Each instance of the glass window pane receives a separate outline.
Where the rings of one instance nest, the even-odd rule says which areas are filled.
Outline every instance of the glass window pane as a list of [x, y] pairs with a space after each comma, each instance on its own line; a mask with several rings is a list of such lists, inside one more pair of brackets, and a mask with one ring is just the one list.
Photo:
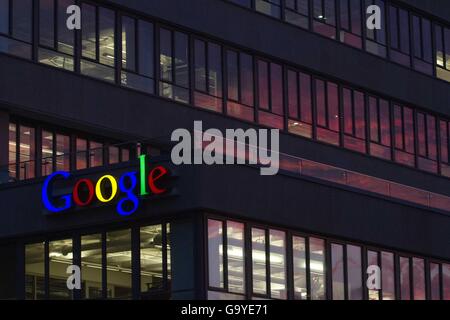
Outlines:
[[218, 97], [222, 97], [222, 57], [221, 48], [219, 45], [208, 43], [208, 60], [209, 80], [208, 78], [209, 84], [209, 93], [213, 95]]
[[68, 299], [72, 299], [72, 290], [69, 290], [67, 286], [67, 275], [66, 270], [68, 266], [73, 264], [72, 239], [67, 239], [65, 240], [61, 240], [49, 242], [49, 298], [53, 300]]
[[441, 289], [440, 286], [440, 275], [439, 264], [434, 263], [430, 263], [430, 289], [431, 299], [434, 300], [439, 300], [441, 299], [440, 294]]
[[414, 300], [425, 300], [426, 296], [425, 281], [425, 276], [424, 263], [423, 259], [415, 258], [413, 258], [413, 288]]
[[57, 50], [70, 55], [74, 55], [74, 47], [75, 35], [74, 31], [67, 28], [67, 18], [68, 16], [66, 11], [69, 6], [74, 4], [74, 0], [58, 0], [58, 25]]
[[140, 20], [138, 22], [138, 32], [139, 46], [138, 51], [139, 69], [139, 73], [145, 76], [153, 78], [154, 76], [154, 33], [153, 24]]
[[394, 254], [387, 252], [382, 252], [382, 288], [383, 300], [395, 300], [395, 282], [394, 261]]
[[52, 173], [53, 171], [53, 133], [48, 131], [43, 131], [42, 134], [42, 175], [48, 175]]
[[285, 233], [281, 231], [270, 230], [269, 236], [270, 242], [270, 267], [271, 289], [271, 297], [278, 299], [287, 299], [286, 274], [286, 244]]
[[279, 64], [270, 63], [271, 81], [271, 104], [272, 112], [276, 114], [283, 115], [283, 91], [282, 68]]
[[82, 55], [83, 57], [95, 60], [97, 56], [96, 51], [97, 42], [96, 35], [96, 9], [94, 6], [83, 3], [82, 6]]
[[224, 288], [224, 277], [223, 273], [224, 269], [223, 262], [223, 225], [222, 221], [208, 219], [208, 261], [209, 287]]
[[[368, 267], [371, 266], [376, 266], [380, 267], [379, 264], [379, 256], [378, 252], [370, 251], [368, 251], [367, 254], [367, 263]], [[378, 300], [380, 299], [378, 290], [370, 289], [369, 291], [368, 289], [369, 299], [370, 300]]]
[[90, 149], [90, 167], [95, 167], [104, 165], [103, 164], [103, 144], [96, 142], [91, 141], [89, 145]]
[[253, 281], [253, 293], [260, 294], [267, 294], [267, 287], [266, 283], [267, 279], [266, 266], [267, 257], [266, 252], [266, 237], [265, 230], [253, 228], [252, 231], [252, 259]]
[[25, 246], [25, 298], [28, 300], [38, 300], [45, 299], [45, 242], [30, 244]]
[[302, 121], [312, 124], [312, 107], [311, 84], [311, 76], [308, 75], [303, 73], [300, 73], [300, 98], [301, 110], [300, 108], [301, 117]]
[[77, 138], [76, 143], [76, 166], [77, 170], [79, 170], [87, 168], [87, 153], [87, 140]]
[[309, 262], [310, 272], [311, 300], [325, 300], [326, 298], [325, 258], [325, 244], [324, 240], [315, 238], [309, 238], [309, 247], [310, 260]]
[[107, 252], [106, 256], [107, 280], [107, 297], [115, 299], [130, 299], [132, 294], [131, 285], [132, 285], [131, 268], [132, 257], [131, 256], [131, 230], [129, 229], [124, 230], [109, 232], [106, 235], [106, 244]]
[[401, 300], [410, 300], [411, 298], [410, 274], [410, 265], [409, 258], [401, 257], [400, 258], [400, 296]]
[[244, 254], [245, 247], [244, 246], [244, 224], [230, 221], [227, 221], [227, 251], [228, 259], [227, 263], [228, 271], [228, 289], [230, 292], [241, 293], [245, 293], [245, 277]]
[[17, 171], [16, 167], [17, 159], [17, 128], [16, 124], [10, 122], [9, 127], [9, 154], [8, 158], [9, 168], [9, 176], [12, 178], [17, 178]]
[[9, 0], [0, 0], [0, 33], [7, 34], [9, 33]]
[[264, 61], [258, 61], [258, 81], [259, 103], [259, 107], [262, 109], [268, 110], [269, 108], [269, 90], [268, 67], [268, 63]]
[[172, 35], [171, 31], [161, 28], [160, 31], [160, 75], [161, 79], [167, 81], [172, 82], [172, 70], [173, 72], [172, 63]]
[[227, 74], [228, 98], [231, 100], [238, 101], [239, 97], [238, 88], [238, 56], [236, 52], [228, 50], [227, 53]]
[[99, 12], [99, 62], [106, 65], [113, 66], [115, 65], [115, 15], [114, 11], [100, 7]]
[[66, 172], [70, 171], [70, 137], [65, 135], [57, 134], [56, 137], [56, 170], [59, 171], [66, 171]]
[[17, 39], [30, 43], [32, 36], [32, 0], [14, 0], [14, 3], [12, 7], [12, 36]]
[[54, 4], [54, 0], [39, 0], [39, 41], [40, 45], [46, 46], [54, 48], [54, 9], [55, 11]]
[[241, 95], [242, 103], [250, 106], [254, 106], [253, 95], [253, 59], [250, 55], [244, 54], [240, 54], [241, 72], [240, 78], [241, 86]]
[[331, 252], [332, 284], [332, 300], [345, 300], [344, 277], [344, 266], [343, 245], [333, 244], [331, 246]]
[[206, 77], [206, 46], [205, 41], [195, 40], [194, 47], [195, 53], [194, 57], [195, 67], [195, 90], [206, 91], [206, 82], [207, 84]]
[[30, 127], [20, 126], [20, 143], [19, 147], [20, 175], [20, 179], [30, 179], [35, 177], [35, 154], [36, 150], [35, 139], [35, 129]]
[[136, 33], [135, 26], [135, 20], [129, 17], [123, 16], [122, 19], [122, 68], [132, 71], [136, 71], [136, 41], [135, 37]]
[[102, 234], [96, 234], [92, 235], [81, 236], [81, 264], [82, 286], [82, 297], [85, 299], [100, 299], [103, 297], [102, 292]]
[[187, 35], [179, 32], [175, 32], [175, 83], [185, 88], [189, 88], [189, 79], [188, 58], [188, 39]]
[[307, 300], [307, 291], [306, 268], [306, 251], [305, 238], [299, 237], [294, 236], [292, 240], [293, 242], [293, 262], [294, 284], [294, 298], [298, 300]]
[[163, 244], [162, 225], [155, 225], [140, 228], [140, 244], [141, 290], [142, 293], [148, 292], [153, 289], [162, 289], [164, 284], [163, 279]]
[[443, 281], [443, 299], [446, 300], [450, 300], [450, 264], [444, 264], [443, 263], [442, 268], [443, 276], [442, 274]]
[[109, 149], [109, 164], [114, 164], [119, 163], [119, 157], [120, 157], [119, 153], [120, 151], [118, 147], [114, 146], [110, 146]]
[[348, 300], [362, 300], [363, 296], [362, 277], [362, 265], [361, 248], [357, 246], [349, 245], [347, 247], [347, 266], [348, 288]]

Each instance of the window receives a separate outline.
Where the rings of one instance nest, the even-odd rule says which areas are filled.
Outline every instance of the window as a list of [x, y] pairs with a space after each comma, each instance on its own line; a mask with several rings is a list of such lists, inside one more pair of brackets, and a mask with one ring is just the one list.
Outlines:
[[293, 264], [294, 286], [294, 298], [298, 300], [307, 300], [307, 283], [306, 260], [306, 247], [305, 238], [301, 237], [294, 236], [292, 240], [293, 250]]
[[392, 5], [389, 5], [389, 20], [390, 46], [390, 59], [393, 61], [409, 67], [411, 63], [410, 52], [410, 44], [409, 21], [409, 16], [408, 11], [396, 7]]
[[280, 299], [287, 299], [286, 259], [286, 240], [285, 233], [281, 231], [273, 230], [269, 230], [270, 250], [270, 282], [271, 298]]
[[83, 299], [99, 299], [103, 298], [103, 292], [102, 269], [103, 265], [102, 260], [102, 234], [95, 234], [91, 235], [86, 235], [81, 237], [81, 259], [82, 293], [81, 295]]
[[414, 300], [425, 300], [426, 296], [425, 281], [425, 276], [424, 259], [414, 258], [412, 259], [413, 269], [413, 294]]
[[227, 260], [228, 291], [235, 293], [245, 294], [245, 266], [244, 264], [245, 260], [244, 229], [244, 225], [245, 224], [231, 221], [227, 221]]
[[394, 259], [394, 255], [389, 252], [381, 252], [382, 274], [382, 294], [383, 300], [395, 300], [395, 280]]
[[417, 114], [417, 122], [418, 148], [418, 166], [420, 169], [434, 173], [437, 173], [438, 170], [437, 165], [437, 151], [436, 118], [428, 114], [424, 114], [419, 112]]
[[285, 21], [303, 28], [305, 29], [309, 29], [309, 0], [285, 0], [285, 6], [284, 17]]
[[49, 242], [48, 257], [49, 255], [49, 298], [52, 300], [72, 299], [72, 290], [69, 290], [67, 286], [67, 275], [66, 270], [67, 266], [73, 264], [73, 260], [72, 239], [66, 239]]
[[253, 294], [266, 295], [267, 293], [267, 270], [266, 266], [268, 258], [266, 251], [266, 234], [265, 230], [260, 229], [252, 228], [252, 259], [253, 281]]
[[435, 36], [436, 58], [436, 76], [441, 79], [450, 82], [450, 28], [441, 26], [436, 24], [435, 27]]
[[410, 259], [405, 257], [401, 257], [399, 258], [400, 278], [400, 299], [403, 300], [411, 300], [411, 296], [410, 271]]
[[344, 285], [345, 287], [344, 274], [344, 270], [345, 268], [344, 263], [344, 259], [343, 246], [338, 244], [333, 243], [331, 246], [331, 259], [332, 281], [332, 300], [345, 300], [345, 292]]
[[339, 108], [338, 87], [335, 83], [323, 81], [324, 80], [315, 79], [316, 101], [316, 115], [317, 119], [316, 135], [318, 140], [335, 145], [339, 145], [339, 132], [340, 128], [339, 121]]
[[14, 123], [9, 123], [9, 148], [8, 146], [9, 152], [8, 159], [9, 169], [8, 167], [9, 175], [9, 180], [13, 181], [18, 178], [17, 175], [17, 166], [18, 162], [17, 155], [18, 157], [17, 144], [17, 125]]
[[70, 171], [71, 169], [70, 157], [71, 147], [70, 136], [62, 134], [44, 130], [42, 133], [42, 148], [41, 152], [42, 160], [41, 164], [42, 176], [50, 175], [53, 171]]
[[441, 163], [440, 164], [441, 174], [445, 176], [450, 177], [450, 160], [449, 145], [450, 141], [449, 137], [450, 131], [450, 123], [444, 120], [440, 120], [439, 122], [440, 132], [440, 159]]
[[19, 168], [18, 167], [19, 176], [19, 180], [31, 179], [35, 177], [35, 162], [36, 148], [35, 133], [35, 129], [27, 126], [19, 125], [19, 139], [17, 143], [18, 162]]
[[25, 298], [28, 300], [42, 300], [46, 298], [45, 293], [45, 242], [30, 244], [25, 246]]
[[429, 267], [430, 277], [430, 291], [431, 299], [434, 300], [440, 300], [441, 298], [441, 294], [440, 273], [440, 265], [436, 263], [430, 263]]
[[311, 299], [314, 300], [326, 300], [326, 281], [325, 258], [325, 241], [321, 239], [315, 238], [309, 238], [309, 263], [310, 277]]
[[70, 149], [71, 145], [70, 142], [70, 138], [69, 136], [60, 134], [56, 134], [56, 156], [55, 160], [56, 164], [56, 171], [69, 171], [71, 170], [70, 161]]
[[74, 0], [39, 0], [39, 43], [38, 58], [39, 62], [52, 66], [65, 69], [70, 71], [74, 71], [74, 48], [75, 34], [73, 30], [69, 30], [66, 25], [67, 17], [66, 9], [70, 6], [74, 4]]
[[89, 144], [89, 167], [96, 167], [101, 166], [104, 164], [103, 155], [104, 150], [103, 148], [103, 144], [98, 142], [90, 141]]
[[450, 300], [450, 264], [444, 264], [442, 265], [443, 291], [443, 299], [446, 300]]
[[188, 51], [188, 36], [183, 33], [161, 28], [160, 31], [160, 83], [159, 92], [160, 96], [180, 102], [187, 103], [189, 102], [189, 74]]
[[368, 98], [369, 103], [370, 143], [370, 154], [376, 157], [391, 160], [391, 130], [390, 109], [388, 101], [371, 96]]
[[196, 39], [194, 43], [195, 80], [195, 87], [194, 104], [197, 106], [219, 112], [223, 112], [222, 99], [223, 84], [222, 81], [222, 47], [216, 44]]
[[362, 48], [362, 42], [361, 35], [362, 37], [361, 4], [361, 0], [340, 0], [340, 11], [339, 9], [340, 17], [340, 23], [339, 40], [344, 43], [360, 49]]
[[[374, 251], [369, 251], [371, 250], [367, 251], [367, 266], [376, 266], [380, 267], [379, 258], [379, 253]], [[380, 300], [380, 290], [370, 289], [369, 288], [368, 293], [369, 300]]]
[[283, 0], [254, 0], [255, 2], [255, 10], [274, 17], [279, 18], [281, 17], [281, 1]]
[[224, 281], [223, 240], [223, 225], [222, 221], [208, 219], [208, 264], [209, 286], [216, 288], [224, 288]]
[[415, 141], [414, 136], [413, 113], [412, 109], [405, 107], [394, 105], [394, 127], [395, 137], [394, 141], [395, 151], [395, 160], [396, 162], [410, 166], [414, 166], [415, 163], [414, 158], [414, 152], [415, 148], [414, 145]]
[[312, 125], [313, 121], [312, 114], [312, 95], [311, 76], [304, 73], [288, 70], [288, 81], [287, 88], [288, 110], [289, 114], [288, 127], [289, 132], [308, 138], [312, 138], [313, 134], [313, 129]]
[[335, 0], [313, 0], [313, 30], [317, 33], [329, 38], [336, 39], [336, 21]]
[[228, 92], [227, 96], [228, 100], [227, 105], [227, 114], [233, 117], [249, 121], [254, 121], [254, 87], [253, 83], [254, 79], [253, 64], [253, 57], [245, 53], [241, 53], [231, 50], [227, 50], [227, 86]]
[[54, 170], [53, 160], [54, 156], [54, 144], [53, 146], [54, 137], [53, 132], [46, 131], [42, 131], [42, 139], [41, 162], [41, 167], [42, 167], [41, 171], [43, 176], [50, 175]]
[[114, 231], [106, 233], [106, 264], [107, 276], [106, 274], [107, 282], [107, 297], [115, 299], [130, 299], [132, 292], [131, 287], [132, 283], [131, 268], [132, 259], [131, 248], [131, 229], [126, 229], [124, 230]]
[[348, 300], [363, 300], [362, 269], [362, 258], [361, 247], [352, 245], [347, 245], [347, 284]]
[[105, 8], [82, 3], [82, 46], [81, 73], [93, 77], [112, 82], [115, 81], [114, 69], [115, 65], [115, 12]]
[[364, 153], [366, 152], [366, 133], [365, 110], [364, 94], [358, 91], [345, 88], [343, 88], [343, 107], [344, 129], [344, 147], [348, 149]]
[[167, 243], [166, 237], [163, 231], [163, 225], [155, 225], [151, 226], [140, 227], [140, 287], [141, 293], [147, 293], [152, 291], [152, 290], [164, 288], [164, 275], [166, 271], [164, 269], [163, 256]]
[[283, 82], [282, 78], [283, 76], [282, 67], [277, 64], [267, 62], [262, 60], [257, 60], [258, 70], [257, 68], [258, 76], [257, 75], [258, 82], [258, 122], [264, 125], [275, 128], [283, 129], [284, 125], [283, 110]]
[[[366, 51], [371, 53], [385, 58], [387, 56], [386, 41], [386, 33], [385, 8], [385, 4], [384, 0], [365, 0], [365, 8], [366, 8], [372, 5], [377, 5], [381, 10], [380, 14], [381, 16], [381, 29], [376, 29], [372, 30], [367, 28], [366, 24], [365, 24], [366, 39], [365, 43], [366, 47]], [[365, 21], [369, 17], [369, 13], [365, 15]]]
[[122, 38], [121, 42], [122, 50], [122, 58], [121, 85], [131, 88], [152, 94], [154, 94], [154, 45], [154, 29], [152, 24], [142, 20], [126, 16], [122, 16]]
[[32, 55], [31, 45], [32, 39], [32, 0], [0, 0], [0, 51], [27, 59], [31, 59]]
[[431, 24], [429, 20], [412, 14], [412, 24], [413, 46], [413, 65], [414, 69], [427, 74], [432, 75], [433, 73], [432, 66], [433, 62], [432, 55], [432, 37]]

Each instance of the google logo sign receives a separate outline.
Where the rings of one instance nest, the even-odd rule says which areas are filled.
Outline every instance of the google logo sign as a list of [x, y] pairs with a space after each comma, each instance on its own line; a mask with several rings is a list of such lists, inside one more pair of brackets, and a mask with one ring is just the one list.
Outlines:
[[[139, 197], [143, 197], [151, 195], [161, 195], [167, 193], [168, 189], [162, 185], [164, 185], [163, 181], [170, 175], [170, 171], [165, 167], [160, 165], [149, 170], [148, 165], [147, 156], [143, 155], [139, 157], [140, 164], [139, 171], [133, 171], [124, 173], [118, 179], [112, 175], [104, 175], [95, 182], [87, 178], [83, 178], [76, 181], [72, 189], [71, 193], [60, 196], [56, 199], [50, 195], [53, 183], [58, 177], [67, 180], [71, 178], [71, 173], [64, 171], [59, 171], [52, 174], [45, 180], [42, 190], [42, 202], [45, 208], [50, 212], [54, 213], [66, 211], [74, 207], [86, 207], [96, 202], [102, 204], [107, 204], [112, 202], [118, 198], [119, 193], [125, 194], [117, 203], [116, 207], [118, 215], [127, 216], [132, 214], [139, 208]], [[138, 175], [139, 177], [139, 196], [135, 193], [138, 186]]]

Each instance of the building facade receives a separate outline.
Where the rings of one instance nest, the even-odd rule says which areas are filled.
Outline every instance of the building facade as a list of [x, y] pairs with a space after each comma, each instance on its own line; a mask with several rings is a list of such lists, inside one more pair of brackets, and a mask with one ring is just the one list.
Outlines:
[[[0, 299], [173, 299], [450, 300], [450, 171], [450, 4], [444, 0], [164, 0], [120, 0], [98, 1], [70, 0], [0, 0], [0, 210], [3, 218], [0, 227]], [[280, 172], [275, 176], [261, 176], [256, 165], [217, 166], [195, 165], [174, 166], [170, 159], [172, 132], [178, 128], [192, 129], [195, 120], [201, 120], [205, 128], [231, 129], [275, 128], [280, 130]], [[81, 289], [69, 290], [66, 284], [70, 264], [81, 267]], [[374, 5], [380, 9], [381, 29], [368, 30], [366, 8]], [[75, 4], [81, 8], [81, 29], [69, 30], [67, 8]], [[381, 271], [381, 290], [367, 288], [368, 266], [378, 266]]]

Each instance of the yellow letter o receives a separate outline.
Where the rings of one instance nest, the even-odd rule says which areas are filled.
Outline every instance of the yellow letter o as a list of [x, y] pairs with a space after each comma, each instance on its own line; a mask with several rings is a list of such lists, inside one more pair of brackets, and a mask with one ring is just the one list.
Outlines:
[[[112, 201], [116, 195], [118, 187], [116, 179], [112, 176], [110, 175], [106, 175], [102, 177], [98, 180], [98, 181], [95, 188], [96, 196], [98, 200], [104, 203], [106, 203]], [[102, 183], [105, 179], [109, 180], [111, 184], [112, 189], [111, 196], [107, 199], [103, 196], [101, 188]]]

